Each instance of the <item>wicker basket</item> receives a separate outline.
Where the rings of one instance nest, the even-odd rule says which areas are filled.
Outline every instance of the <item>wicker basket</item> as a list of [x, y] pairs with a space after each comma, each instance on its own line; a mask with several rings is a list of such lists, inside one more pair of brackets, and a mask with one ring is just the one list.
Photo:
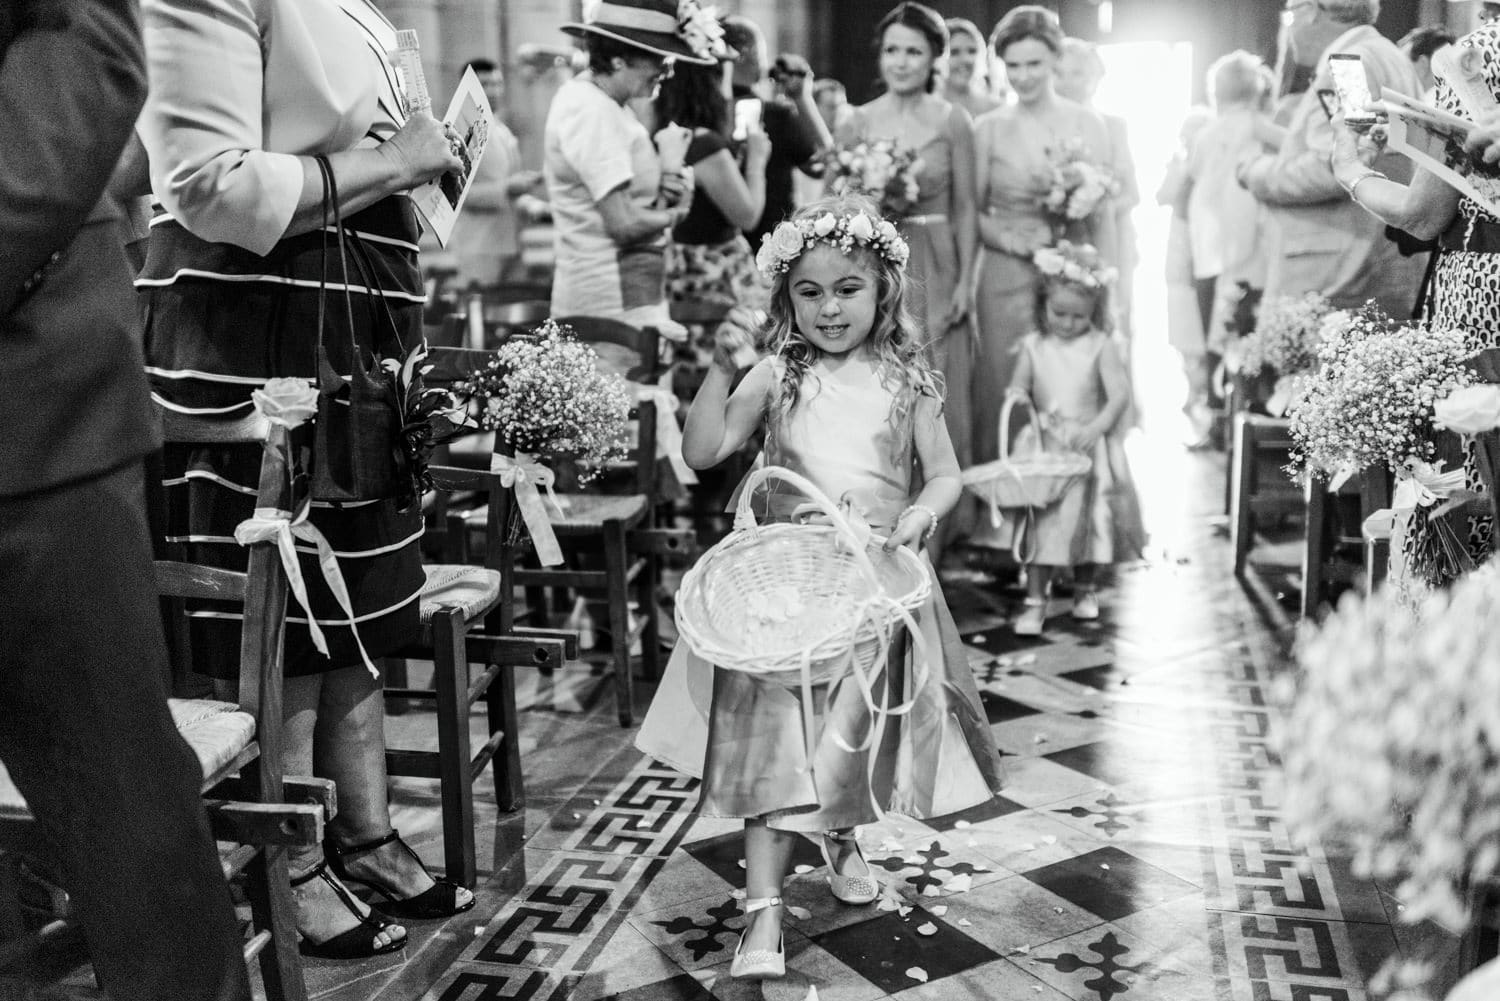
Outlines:
[[[700, 657], [720, 667], [751, 674], [791, 688], [835, 683], [852, 671], [864, 677], [889, 646], [895, 628], [930, 597], [932, 585], [926, 563], [907, 546], [886, 553], [878, 536], [863, 540], [839, 509], [811, 482], [786, 468], [768, 466], [752, 472], [743, 486], [732, 533], [708, 551], [685, 575], [676, 600], [675, 617], [679, 633]], [[787, 482], [822, 510], [831, 524], [757, 524], [751, 505], [756, 490], [772, 477]]]
[[1035, 412], [1034, 407], [1026, 397], [1011, 395], [1002, 406], [999, 423], [1000, 459], [972, 467], [962, 473], [964, 488], [990, 505], [993, 519], [998, 526], [1000, 509], [1045, 508], [1056, 502], [1075, 484], [1090, 472], [1093, 464], [1088, 456], [1072, 452], [1046, 452], [1038, 450], [1025, 455], [1010, 455], [1009, 437], [1011, 413], [1017, 402], [1023, 402]]

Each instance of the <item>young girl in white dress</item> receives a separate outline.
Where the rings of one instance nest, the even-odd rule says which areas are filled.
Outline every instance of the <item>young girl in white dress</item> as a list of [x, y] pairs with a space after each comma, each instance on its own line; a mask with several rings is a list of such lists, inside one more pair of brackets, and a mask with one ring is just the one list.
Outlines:
[[1018, 544], [1026, 559], [1028, 595], [1012, 630], [1021, 636], [1042, 634], [1052, 579], [1057, 570], [1071, 567], [1074, 583], [1073, 618], [1085, 620], [1097, 619], [1100, 613], [1094, 584], [1098, 566], [1133, 561], [1141, 556], [1145, 535], [1123, 445], [1122, 417], [1130, 404], [1130, 385], [1122, 352], [1109, 333], [1108, 285], [1115, 277], [1092, 246], [1063, 243], [1033, 255], [1042, 278], [1037, 311], [1043, 329], [1023, 337], [1016, 368], [1007, 393], [1028, 397], [1035, 410], [1042, 445], [1046, 451], [1074, 451], [1092, 458], [1092, 471], [1052, 506], [1036, 511], [1030, 536]]
[[[854, 837], [854, 827], [878, 819], [875, 806], [910, 817], [940, 816], [986, 802], [999, 790], [999, 760], [963, 646], [937, 586], [931, 599], [915, 616], [930, 655], [925, 685], [907, 655], [888, 662], [881, 671], [893, 705], [915, 699], [911, 712], [891, 719], [880, 744], [862, 752], [842, 749], [863, 741], [872, 724], [857, 685], [841, 685], [825, 712], [823, 691], [814, 696], [822, 735], [808, 756], [799, 691], [712, 666], [679, 643], [636, 742], [643, 751], [702, 781], [699, 811], [705, 816], [746, 820], [747, 921], [730, 970], [737, 978], [784, 976], [780, 895], [796, 836], [815, 836], [823, 847], [832, 894], [847, 905], [870, 905], [880, 888]], [[772, 284], [767, 356], [731, 391], [735, 362], [722, 350], [688, 414], [682, 451], [689, 464], [704, 469], [723, 461], [764, 430], [766, 461], [799, 472], [832, 499], [848, 501], [890, 545], [919, 548], [961, 493], [959, 469], [943, 419], [941, 382], [924, 359], [921, 334], [905, 308], [907, 247], [897, 231], [863, 198], [840, 198], [809, 205], [765, 238], [757, 262]], [[788, 520], [805, 500], [779, 484], [763, 504], [764, 517]]]

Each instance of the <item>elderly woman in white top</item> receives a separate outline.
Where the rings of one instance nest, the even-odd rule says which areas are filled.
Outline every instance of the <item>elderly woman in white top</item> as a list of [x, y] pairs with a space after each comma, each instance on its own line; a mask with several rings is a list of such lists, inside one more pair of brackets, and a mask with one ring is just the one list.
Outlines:
[[[417, 630], [422, 522], [414, 469], [390, 407], [361, 407], [361, 391], [379, 391], [380, 360], [405, 357], [421, 343], [417, 223], [405, 191], [459, 166], [451, 135], [426, 112], [410, 114], [387, 53], [395, 48], [395, 30], [368, 0], [144, 0], [142, 21], [152, 89], [138, 127], [149, 154], [156, 209], [140, 288], [150, 377], [158, 402], [177, 411], [232, 420], [251, 411], [251, 391], [272, 377], [296, 377], [321, 387], [320, 426], [292, 432], [312, 456], [295, 488], [311, 492], [311, 519], [334, 548], [353, 603], [353, 620], [333, 601], [313, 554], [302, 557], [312, 612], [293, 607], [286, 637], [286, 773], [323, 775], [337, 782], [340, 803], [323, 850], [292, 860], [304, 952], [348, 959], [400, 949], [407, 940], [404, 927], [373, 916], [339, 879], [363, 882], [386, 897], [385, 910], [402, 920], [450, 916], [473, 905], [470, 891], [432, 877], [392, 828], [387, 804], [382, 694], [359, 649], [376, 659], [411, 641]], [[238, 569], [246, 564], [233, 530], [255, 505], [259, 448], [171, 448], [165, 457], [169, 539], [187, 547], [193, 559]], [[191, 611], [197, 669], [232, 684], [240, 624], [233, 609], [200, 604]], [[337, 212], [349, 234], [346, 258], [327, 223]], [[314, 647], [305, 615], [315, 615], [326, 637], [327, 654]]]
[[681, 148], [670, 153], [666, 171], [648, 132], [626, 105], [651, 96], [673, 60], [713, 66], [715, 59], [706, 53], [723, 33], [708, 11], [700, 11], [680, 23], [677, 0], [608, 0], [593, 7], [586, 23], [565, 25], [562, 29], [585, 40], [590, 68], [560, 88], [550, 107], [544, 132], [544, 172], [554, 219], [557, 255], [551, 303], [554, 316], [583, 315], [608, 317], [638, 326], [653, 326], [669, 335], [686, 333], [669, 319], [666, 306], [665, 253], [668, 232], [686, 217], [693, 195], [681, 172], [688, 136], [683, 134]]

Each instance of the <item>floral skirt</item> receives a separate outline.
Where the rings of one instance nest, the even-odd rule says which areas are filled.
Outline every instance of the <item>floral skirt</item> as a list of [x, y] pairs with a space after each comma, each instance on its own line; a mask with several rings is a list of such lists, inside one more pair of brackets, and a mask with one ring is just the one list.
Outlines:
[[749, 243], [743, 235], [736, 235], [732, 240], [715, 244], [668, 244], [666, 264], [668, 296], [671, 301], [721, 304], [727, 307], [740, 305], [755, 309], [765, 309], [769, 298], [769, 286], [758, 271]]

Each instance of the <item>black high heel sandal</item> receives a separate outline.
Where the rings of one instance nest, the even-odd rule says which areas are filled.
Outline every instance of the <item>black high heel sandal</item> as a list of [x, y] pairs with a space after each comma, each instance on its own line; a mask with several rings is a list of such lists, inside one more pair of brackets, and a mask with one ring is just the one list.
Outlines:
[[406, 919], [437, 919], [451, 917], [474, 907], [475, 899], [472, 894], [464, 904], [458, 904], [458, 896], [463, 887], [448, 879], [436, 879], [433, 886], [413, 897], [400, 898], [393, 888], [376, 878], [355, 876], [348, 872], [345, 860], [395, 842], [403, 849], [427, 872], [425, 865], [412, 849], [400, 837], [399, 832], [393, 829], [389, 834], [374, 840], [353, 846], [340, 846], [331, 839], [325, 839], [325, 855], [335, 873], [344, 881], [363, 884], [386, 898], [386, 902], [376, 905], [385, 914]]
[[352, 897], [346, 888], [329, 876], [327, 861], [319, 861], [308, 873], [290, 881], [294, 888], [320, 877], [332, 888], [339, 899], [361, 921], [358, 925], [322, 942], [315, 942], [303, 935], [299, 943], [299, 951], [306, 956], [334, 959], [360, 959], [398, 951], [406, 945], [407, 939], [405, 935], [394, 941], [381, 945], [376, 944], [376, 937], [395, 926], [395, 922], [382, 920], [372, 912], [361, 916]]

